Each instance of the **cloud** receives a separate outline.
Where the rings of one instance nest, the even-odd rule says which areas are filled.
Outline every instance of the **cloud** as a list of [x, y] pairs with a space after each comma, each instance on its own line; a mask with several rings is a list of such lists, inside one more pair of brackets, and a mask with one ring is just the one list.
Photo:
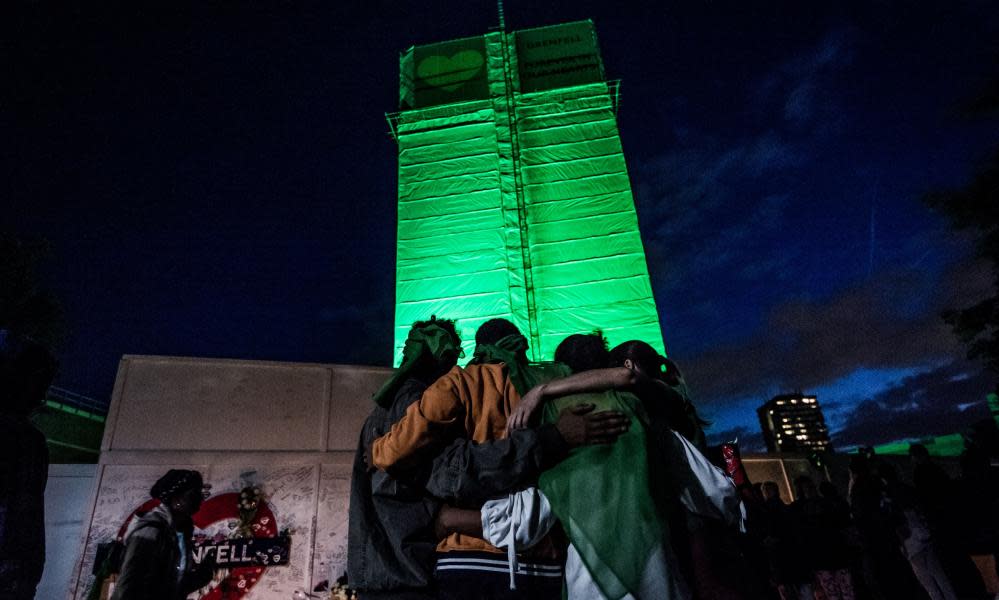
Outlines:
[[[746, 106], [744, 123], [734, 127], [716, 123], [676, 122], [671, 150], [633, 165], [638, 210], [652, 280], [669, 348], [685, 369], [698, 403], [719, 419], [722, 431], [710, 437], [717, 440], [756, 420], [741, 400], [756, 397], [761, 403], [776, 392], [825, 386], [865, 369], [878, 375], [920, 373], [949, 363], [966, 351], [938, 315], [943, 309], [966, 305], [992, 291], [986, 265], [956, 262], [967, 246], [915, 201], [910, 187], [890, 186], [878, 200], [878, 221], [892, 224], [872, 242], [868, 233], [872, 202], [868, 169], [843, 170], [843, 153], [857, 137], [844, 123], [843, 97], [836, 95], [856, 58], [858, 31], [835, 27], [797, 55], [776, 65], [731, 99]], [[899, 380], [894, 378], [875, 389], [851, 388], [836, 411], [835, 425], [843, 423], [856, 403]]]
[[787, 124], [797, 128], [815, 125], [827, 125], [838, 120], [836, 100], [828, 94], [829, 84], [845, 68], [853, 62], [856, 32], [848, 28], [837, 28], [829, 31], [814, 46], [783, 62], [760, 80], [753, 91], [753, 104], [756, 109], [770, 114], [777, 108]]
[[816, 85], [810, 81], [805, 81], [796, 86], [789, 95], [785, 103], [784, 114], [786, 119], [800, 124], [806, 122], [811, 118], [813, 111], [814, 98], [816, 91]]
[[737, 439], [741, 452], [762, 452], [766, 451], [765, 442], [762, 433], [758, 430], [752, 430], [747, 427], [738, 426], [722, 431], [715, 432], [707, 431], [708, 444], [712, 446], [717, 445]]
[[[805, 249], [799, 239], [786, 244], [776, 242], [787, 229], [789, 216], [796, 208], [815, 201], [806, 184], [816, 165], [818, 141], [829, 132], [827, 125], [842, 120], [836, 99], [826, 92], [833, 77], [853, 60], [853, 33], [847, 29], [833, 29], [799, 55], [772, 68], [765, 76], [747, 86], [735, 100], [747, 105], [746, 126], [737, 129], [719, 128], [717, 123], [679, 123], [674, 126], [675, 139], [671, 151], [634, 164], [636, 200], [654, 286], [660, 298], [673, 300], [672, 294], [682, 291], [685, 306], [707, 301], [699, 290], [700, 282], [739, 281], [776, 283], [794, 275], [790, 267]], [[751, 254], [768, 257], [747, 265], [743, 257]]]
[[[700, 401], [708, 403], [749, 394], [758, 394], [763, 397], [777, 389], [807, 389], [847, 375], [859, 368], [878, 369], [936, 365], [963, 355], [964, 349], [939, 316], [941, 310], [982, 297], [991, 292], [989, 265], [979, 262], [966, 262], [955, 265], [940, 282], [931, 273], [916, 271], [886, 273], [843, 291], [823, 301], [793, 300], [777, 306], [754, 335], [740, 342], [713, 348], [691, 358], [679, 357]], [[925, 297], [918, 311], [909, 309], [909, 303]]]
[[[691, 145], [638, 165], [636, 180], [638, 208], [650, 263], [670, 266], [652, 270], [654, 284], [666, 290], [683, 286], [691, 274], [707, 274], [714, 270], [731, 268], [743, 256], [748, 246], [762, 248], [768, 235], [778, 231], [792, 197], [780, 183], [780, 175], [789, 172], [805, 160], [803, 153], [775, 132], [766, 132], [730, 144], [703, 138]], [[778, 272], [781, 262], [771, 264], [771, 272]]]
[[849, 415], [844, 426], [831, 434], [835, 447], [850, 447], [860, 445], [875, 445], [903, 439], [913, 439], [948, 434], [965, 430], [975, 422], [989, 417], [985, 396], [995, 385], [994, 379], [977, 365], [963, 361], [956, 361], [934, 370], [904, 379], [901, 384], [859, 404]]
[[933, 366], [920, 365], [915, 367], [868, 369], [860, 368], [846, 376], [822, 385], [809, 387], [808, 392], [818, 396], [826, 422], [831, 430], [837, 430], [843, 427], [853, 410], [859, 403], [900, 385], [903, 380], [935, 367]]

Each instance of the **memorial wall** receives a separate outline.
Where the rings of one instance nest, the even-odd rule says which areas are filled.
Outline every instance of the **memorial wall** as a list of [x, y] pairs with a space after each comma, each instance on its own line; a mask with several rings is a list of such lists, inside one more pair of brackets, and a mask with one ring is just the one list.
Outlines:
[[[92, 494], [83, 519], [83, 539], [66, 598], [84, 599], [95, 580], [93, 570], [99, 547], [123, 535], [133, 511], [150, 508], [149, 487], [170, 468], [197, 469], [213, 489], [195, 518], [196, 538], [201, 554], [213, 554], [218, 561], [229, 565], [202, 594], [201, 598], [287, 599], [345, 573], [349, 478], [361, 424], [369, 412], [371, 395], [391, 373], [390, 368], [143, 356], [125, 356], [120, 363]], [[255, 511], [240, 510], [241, 492], [257, 496]]]

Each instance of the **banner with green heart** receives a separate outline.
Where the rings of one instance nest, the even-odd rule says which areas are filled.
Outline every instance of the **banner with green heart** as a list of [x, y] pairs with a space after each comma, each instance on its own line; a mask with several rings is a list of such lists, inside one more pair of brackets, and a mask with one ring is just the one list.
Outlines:
[[417, 65], [417, 77], [430, 86], [438, 87], [450, 92], [457, 90], [463, 84], [475, 78], [482, 69], [485, 61], [481, 53], [475, 50], [463, 50], [449, 57], [444, 55], [434, 55], [423, 58]]
[[462, 101], [488, 98], [488, 81], [484, 38], [476, 37], [435, 44], [414, 47], [405, 53], [401, 62], [403, 94], [411, 108], [416, 108]]

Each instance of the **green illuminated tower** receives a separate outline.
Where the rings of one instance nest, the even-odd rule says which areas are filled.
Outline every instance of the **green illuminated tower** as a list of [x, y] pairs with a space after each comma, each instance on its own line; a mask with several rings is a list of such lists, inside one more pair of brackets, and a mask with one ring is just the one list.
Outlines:
[[550, 360], [558, 343], [568, 334], [602, 329], [612, 345], [631, 339], [643, 339], [662, 352], [664, 348], [616, 120], [617, 86], [605, 80], [593, 24], [585, 21], [508, 33], [496, 30], [483, 36], [409, 48], [401, 56], [401, 112], [388, 116], [399, 150], [398, 239], [394, 357], [398, 358], [411, 322], [435, 315], [457, 319], [468, 357], [474, 345], [474, 331], [484, 321], [498, 316], [512, 320], [529, 338], [533, 360]]

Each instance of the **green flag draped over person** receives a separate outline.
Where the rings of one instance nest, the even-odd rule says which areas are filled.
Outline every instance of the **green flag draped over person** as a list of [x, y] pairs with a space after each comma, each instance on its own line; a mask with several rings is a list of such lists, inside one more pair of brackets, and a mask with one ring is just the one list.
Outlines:
[[[564, 410], [581, 405], [592, 405], [597, 410], [614, 410], [623, 413], [631, 423], [615, 444], [593, 447], [584, 452], [573, 451], [566, 460], [542, 474], [538, 485], [569, 538], [570, 544], [566, 564], [565, 592], [568, 598], [626, 600], [689, 598], [689, 593], [674, 559], [668, 540], [668, 528], [655, 498], [653, 482], [666, 478], [662, 461], [649, 461], [648, 414], [637, 396], [621, 389], [633, 384], [634, 374], [630, 369], [608, 370], [610, 356], [602, 333], [569, 335], [556, 349], [555, 359], [569, 366], [574, 376], [534, 388], [521, 402], [529, 414], [551, 391], [541, 410], [541, 423], [550, 421]], [[628, 379], [614, 378], [612, 374], [627, 375]], [[527, 421], [520, 421], [514, 426], [525, 426]]]
[[[646, 438], [647, 417], [639, 399], [628, 392], [609, 391], [600, 393], [578, 394], [557, 399], [544, 405], [542, 422], [550, 422], [563, 409], [582, 404], [594, 404], [597, 410], [618, 410], [629, 416], [631, 425], [615, 444], [575, 449], [566, 460], [541, 475], [539, 485], [571, 541], [572, 549], [585, 567], [584, 580], [587, 574], [604, 598], [615, 600], [625, 598], [686, 598], [689, 594], [676, 569], [667, 541], [668, 533], [651, 494], [651, 480], [665, 475], [649, 471], [658, 463], [647, 461]], [[566, 586], [570, 599], [589, 586], [589, 582], [577, 580], [566, 563]]]
[[[641, 341], [628, 342], [608, 354], [601, 334], [575, 334], [565, 339], [556, 351], [556, 359], [570, 365], [574, 375], [538, 386], [526, 394], [507, 424], [513, 430], [528, 426], [538, 407], [543, 422], [567, 407], [585, 403], [603, 409], [610, 406], [626, 414], [631, 421], [628, 433], [614, 446], [576, 453], [541, 477], [540, 488], [564, 526], [571, 543], [566, 565], [566, 586], [569, 598], [684, 598], [690, 595], [669, 542], [671, 530], [679, 514], [678, 509], [726, 527], [741, 528], [744, 513], [734, 484], [694, 446], [703, 439], [702, 422], [684, 395], [674, 389], [678, 382], [667, 381], [661, 368], [665, 359]], [[628, 542], [624, 553], [619, 543], [623, 531]], [[594, 511], [593, 506], [614, 507], [614, 511]]]

